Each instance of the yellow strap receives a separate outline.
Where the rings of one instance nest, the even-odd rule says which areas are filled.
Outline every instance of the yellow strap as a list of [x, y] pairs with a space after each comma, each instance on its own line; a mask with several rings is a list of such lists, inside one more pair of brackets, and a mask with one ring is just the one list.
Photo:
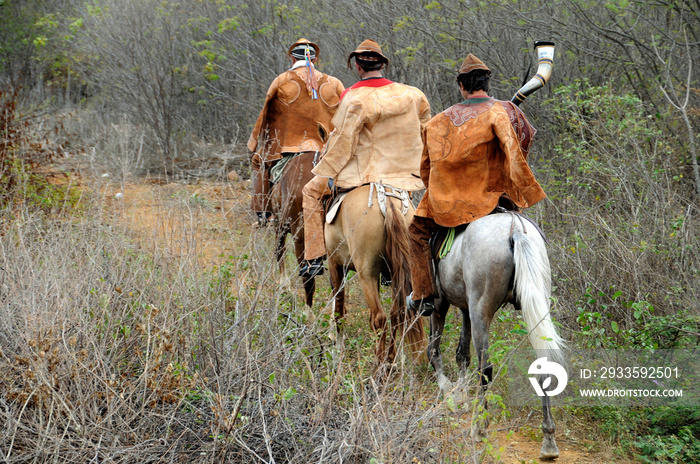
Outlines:
[[455, 234], [455, 228], [448, 228], [447, 234], [440, 247], [438, 255], [439, 258], [442, 259], [449, 253], [454, 242]]

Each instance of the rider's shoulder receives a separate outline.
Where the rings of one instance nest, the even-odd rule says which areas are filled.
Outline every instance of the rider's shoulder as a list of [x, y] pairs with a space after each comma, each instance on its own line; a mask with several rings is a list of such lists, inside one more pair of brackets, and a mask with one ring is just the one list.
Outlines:
[[445, 122], [450, 121], [450, 118], [447, 112], [451, 107], [444, 111], [436, 114], [426, 123], [426, 128], [434, 127], [434, 126], [443, 124]]
[[421, 101], [427, 102], [427, 98], [423, 92], [416, 87], [410, 85], [397, 82], [391, 82], [386, 85], [374, 88], [369, 92], [383, 99], [399, 99], [403, 101], [412, 101], [417, 103]]
[[341, 80], [338, 78], [329, 74], [322, 73], [323, 76], [330, 82], [335, 84], [339, 84], [343, 85]]

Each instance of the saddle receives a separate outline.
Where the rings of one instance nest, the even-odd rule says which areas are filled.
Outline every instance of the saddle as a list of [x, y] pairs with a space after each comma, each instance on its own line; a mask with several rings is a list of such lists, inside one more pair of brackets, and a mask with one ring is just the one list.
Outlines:
[[343, 200], [347, 193], [359, 187], [366, 185], [370, 185], [370, 190], [368, 200], [368, 208], [372, 206], [374, 193], [376, 192], [379, 208], [383, 215], [386, 216], [386, 201], [387, 197], [393, 197], [401, 200], [402, 204], [401, 213], [405, 215], [408, 211], [411, 200], [410, 194], [408, 191], [383, 184], [380, 182], [374, 182], [367, 184], [363, 184], [357, 187], [343, 188], [336, 187], [331, 185], [331, 195], [325, 202], [326, 222], [330, 224], [333, 222]]
[[326, 223], [331, 224], [334, 220], [345, 196], [356, 187], [350, 188], [340, 188], [330, 185], [331, 181], [329, 178], [329, 183], [331, 190], [331, 195], [324, 200], [324, 207]]
[[286, 168], [290, 161], [297, 157], [309, 152], [303, 151], [301, 152], [288, 152], [282, 153], [282, 157], [270, 168], [269, 173], [269, 179], [272, 184], [276, 184], [279, 183], [283, 176]]

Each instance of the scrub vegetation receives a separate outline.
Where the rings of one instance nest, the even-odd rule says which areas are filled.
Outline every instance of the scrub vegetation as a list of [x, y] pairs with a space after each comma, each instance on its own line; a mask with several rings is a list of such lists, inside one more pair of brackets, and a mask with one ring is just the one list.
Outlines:
[[[384, 382], [372, 377], [373, 344], [359, 287], [350, 279], [350, 318], [340, 344], [331, 339], [329, 285], [320, 278], [314, 309], [305, 311], [300, 282], [292, 278], [293, 291], [280, 291], [270, 229], [253, 231], [246, 180], [250, 173], [245, 145], [270, 81], [287, 66], [285, 51], [298, 37], [305, 37], [321, 45], [320, 69], [351, 85], [357, 79], [346, 67], [346, 54], [365, 38], [375, 38], [391, 58], [386, 77], [421, 88], [436, 113], [459, 101], [454, 72], [467, 53], [474, 53], [493, 70], [492, 95], [507, 100], [535, 70], [534, 40], [557, 43], [551, 81], [520, 106], [538, 131], [528, 160], [549, 198], [527, 211], [546, 232], [554, 279], [553, 314], [564, 337], [576, 348], [696, 350], [700, 337], [700, 176], [697, 159], [700, 148], [700, 4], [696, 1], [445, 1], [207, 0], [180, 2], [145, 0], [0, 0], [0, 424], [0, 460], [7, 463], [166, 462], [369, 463], [532, 462], [540, 447], [514, 449], [510, 443], [540, 440], [537, 401], [516, 407], [509, 403], [508, 371], [502, 369], [492, 389], [489, 412], [438, 396], [431, 368], [402, 359]], [[661, 407], [559, 407], [555, 411], [562, 462], [700, 462], [698, 407], [679, 407], [671, 402]], [[491, 358], [503, 361], [525, 339], [519, 314], [509, 306], [499, 312]], [[476, 444], [469, 435], [471, 420], [484, 414], [491, 415], [491, 436]], [[446, 330], [446, 353], [452, 353], [459, 324], [454, 316]], [[240, 180], [225, 180], [232, 170]]]

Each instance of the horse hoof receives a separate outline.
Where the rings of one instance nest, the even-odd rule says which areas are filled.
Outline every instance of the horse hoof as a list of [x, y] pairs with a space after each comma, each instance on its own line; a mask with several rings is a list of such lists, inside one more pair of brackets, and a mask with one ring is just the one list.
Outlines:
[[540, 460], [554, 460], [558, 458], [559, 456], [559, 452], [557, 448], [556, 452], [541, 452], [541, 453], [539, 457]]
[[306, 306], [305, 305], [303, 312], [303, 313], [305, 317], [305, 321], [307, 325], [311, 325], [315, 324], [316, 320], [316, 315], [314, 311], [310, 308]]
[[559, 457], [560, 453], [558, 448], [554, 439], [549, 439], [545, 437], [542, 445], [541, 452], [539, 459], [542, 460], [553, 460]]
[[453, 389], [453, 385], [451, 381], [445, 376], [441, 374], [441, 375], [438, 376], [438, 383], [439, 389], [442, 394], [446, 394], [448, 392]]

